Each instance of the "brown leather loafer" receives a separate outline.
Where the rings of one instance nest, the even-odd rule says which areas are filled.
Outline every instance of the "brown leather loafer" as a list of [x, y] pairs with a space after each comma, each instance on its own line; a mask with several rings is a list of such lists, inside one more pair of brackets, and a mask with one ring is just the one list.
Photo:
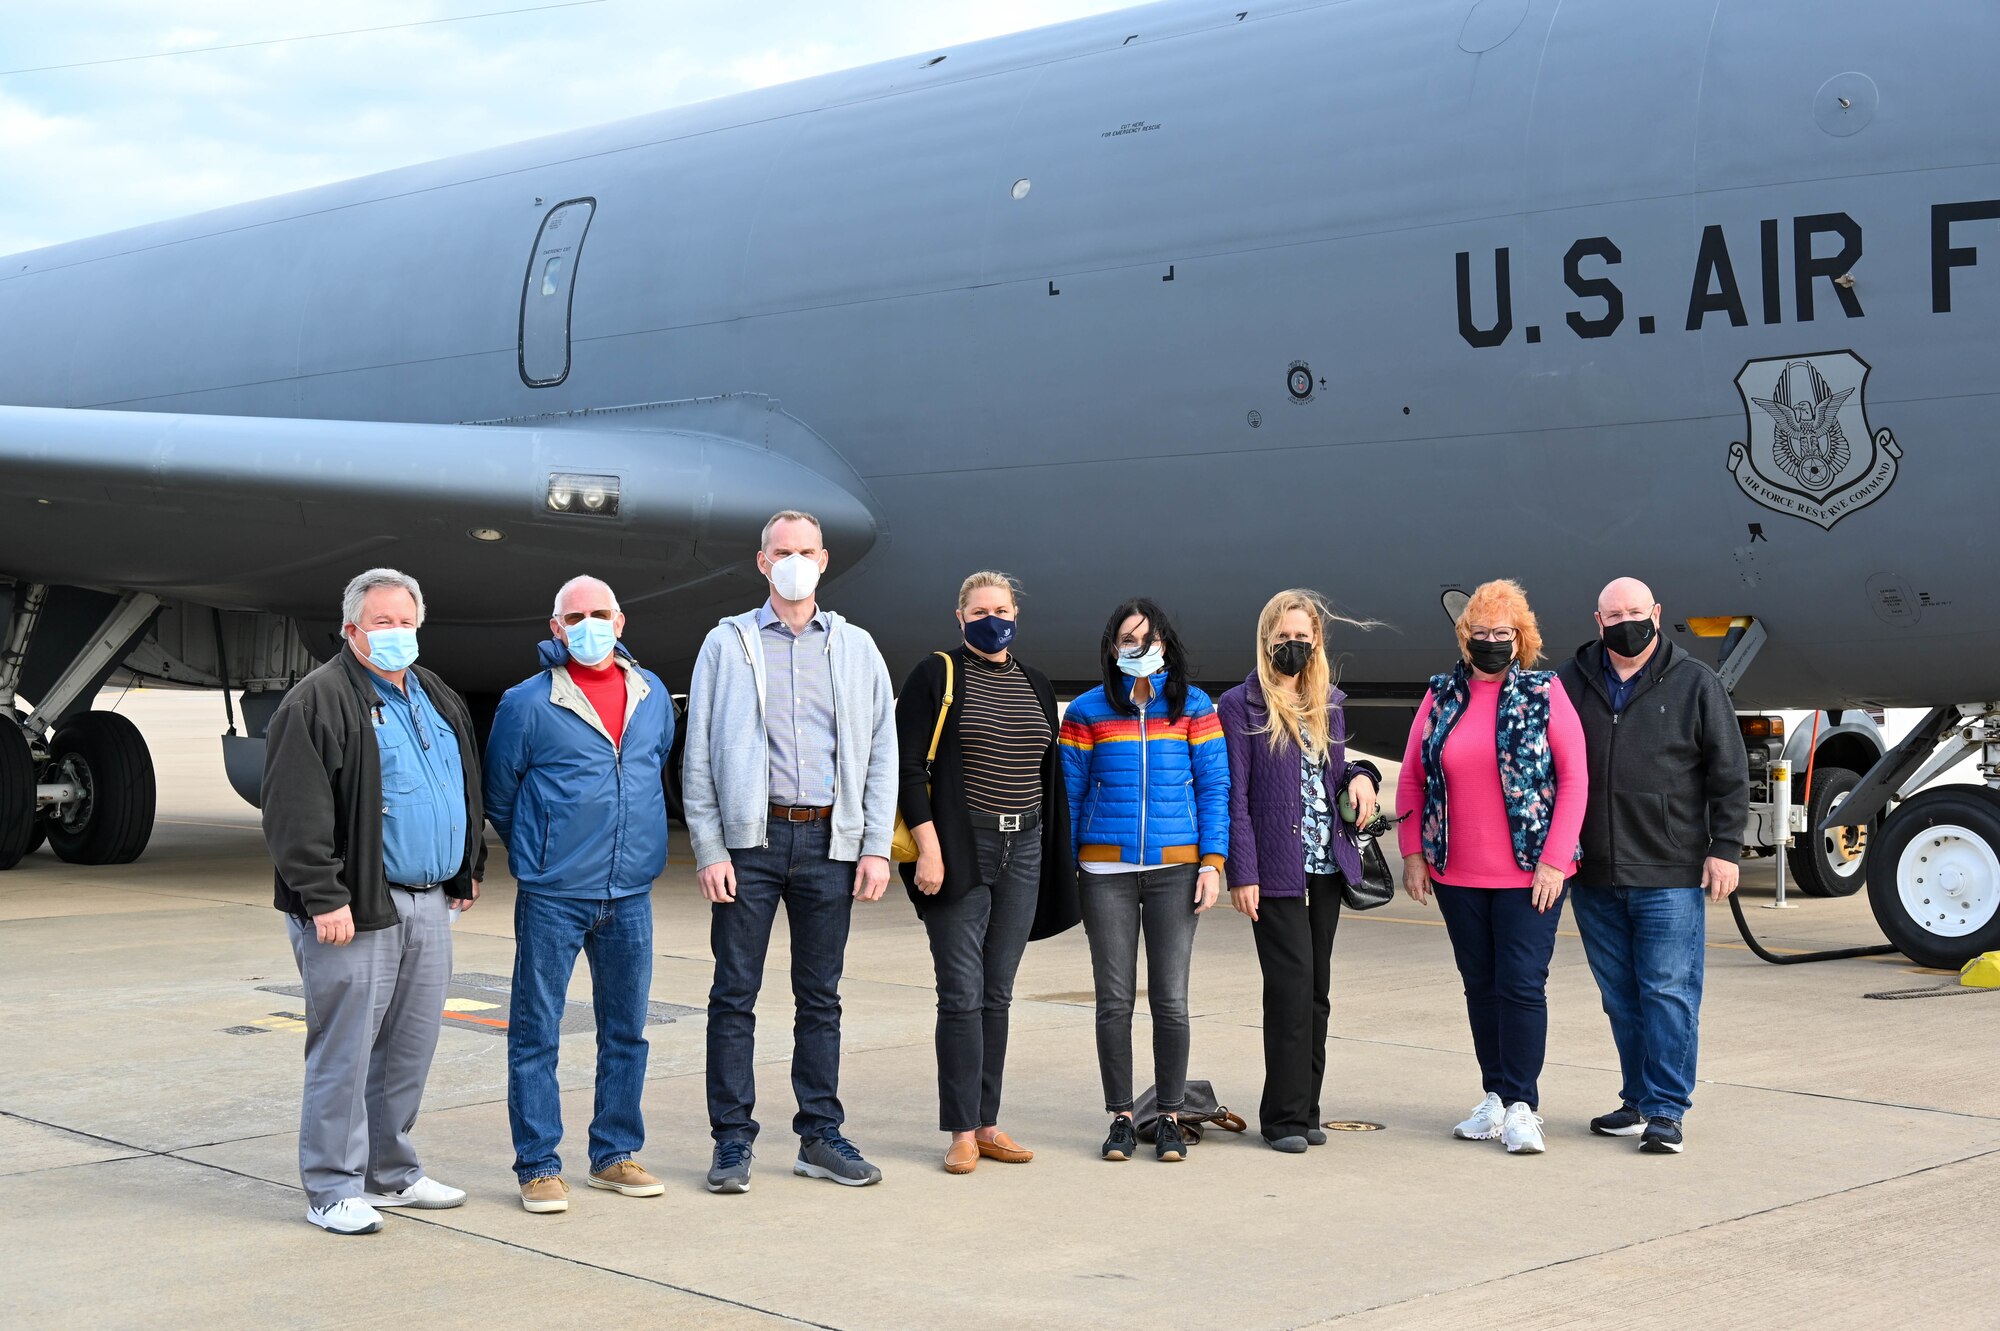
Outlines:
[[1005, 1132], [996, 1132], [992, 1141], [977, 1139], [978, 1155], [1005, 1163], [1022, 1164], [1031, 1161], [1034, 1155], [1032, 1151], [1018, 1145]]
[[944, 1168], [947, 1173], [958, 1175], [971, 1173], [976, 1167], [982, 1151], [976, 1142], [955, 1140], [947, 1150], [944, 1161]]

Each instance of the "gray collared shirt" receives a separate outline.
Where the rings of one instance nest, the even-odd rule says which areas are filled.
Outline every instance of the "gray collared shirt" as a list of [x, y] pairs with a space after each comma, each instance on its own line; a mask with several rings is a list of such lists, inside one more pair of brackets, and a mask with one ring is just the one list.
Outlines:
[[766, 667], [765, 718], [769, 758], [769, 800], [778, 805], [825, 807], [835, 803], [836, 737], [831, 671], [827, 652], [830, 624], [824, 612], [817, 612], [801, 634], [794, 635], [767, 601], [756, 613]]

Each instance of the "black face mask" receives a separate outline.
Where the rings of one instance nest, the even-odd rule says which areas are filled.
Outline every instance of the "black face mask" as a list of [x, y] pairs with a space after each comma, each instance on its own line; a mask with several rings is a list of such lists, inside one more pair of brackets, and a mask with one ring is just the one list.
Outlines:
[[1610, 651], [1622, 657], [1633, 658], [1643, 654], [1656, 636], [1656, 627], [1650, 618], [1628, 620], [1602, 627], [1602, 638], [1605, 645]]
[[1281, 674], [1288, 677], [1296, 677], [1305, 670], [1311, 659], [1313, 645], [1308, 641], [1293, 640], [1280, 644], [1270, 651], [1274, 668]]
[[1515, 643], [1509, 642], [1496, 642], [1474, 639], [1468, 643], [1468, 653], [1471, 665], [1482, 673], [1495, 674], [1505, 671], [1514, 658]]

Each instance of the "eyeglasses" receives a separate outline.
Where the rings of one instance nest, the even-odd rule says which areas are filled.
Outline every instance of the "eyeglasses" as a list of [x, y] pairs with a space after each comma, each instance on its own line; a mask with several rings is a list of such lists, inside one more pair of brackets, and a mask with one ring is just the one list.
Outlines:
[[559, 617], [559, 622], [569, 628], [577, 625], [587, 618], [594, 618], [607, 621], [614, 620], [618, 612], [614, 610], [602, 609], [586, 613], [582, 612], [569, 612]]
[[1503, 628], [1477, 628], [1469, 631], [1469, 637], [1474, 640], [1501, 643], [1512, 643], [1516, 638], [1516, 631], [1510, 627]]

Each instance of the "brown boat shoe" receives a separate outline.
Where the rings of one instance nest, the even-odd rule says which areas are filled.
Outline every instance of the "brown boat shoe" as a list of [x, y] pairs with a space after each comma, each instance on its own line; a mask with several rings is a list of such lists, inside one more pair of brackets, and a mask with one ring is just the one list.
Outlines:
[[1034, 1152], [1018, 1145], [1004, 1132], [996, 1131], [990, 1141], [983, 1138], [977, 1139], [978, 1154], [983, 1157], [1010, 1164], [1023, 1164], [1033, 1160]]
[[567, 1212], [569, 1187], [561, 1177], [552, 1175], [535, 1178], [519, 1185], [523, 1208], [527, 1211], [535, 1214]]
[[613, 1191], [629, 1197], [647, 1197], [663, 1195], [664, 1184], [630, 1158], [613, 1163], [602, 1170], [590, 1173], [586, 1181], [590, 1187]]
[[950, 1145], [944, 1157], [944, 1171], [956, 1175], [970, 1174], [976, 1167], [982, 1152], [978, 1144], [971, 1140], [954, 1140]]

